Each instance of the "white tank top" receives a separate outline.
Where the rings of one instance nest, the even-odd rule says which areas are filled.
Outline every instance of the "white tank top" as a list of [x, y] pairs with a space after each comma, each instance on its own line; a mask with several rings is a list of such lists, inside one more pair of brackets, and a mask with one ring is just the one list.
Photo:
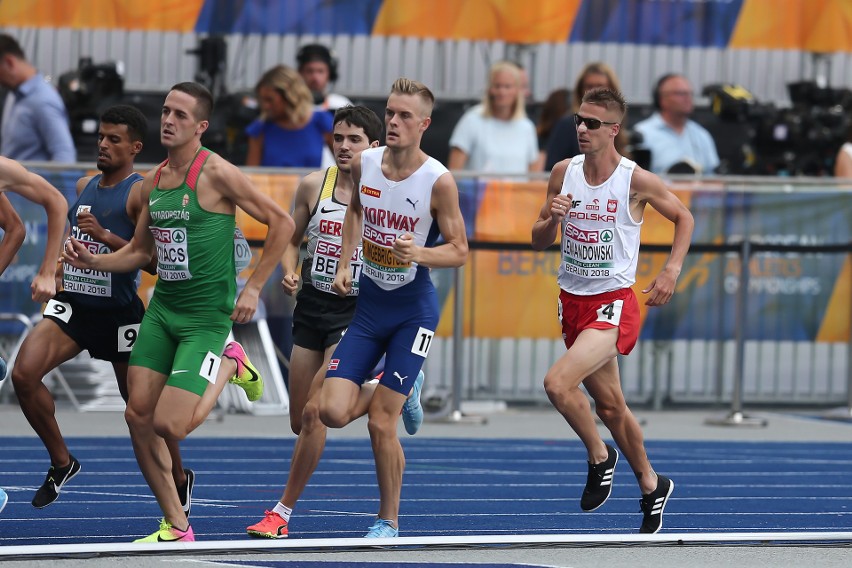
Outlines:
[[562, 195], [569, 194], [573, 196], [572, 206], [562, 223], [561, 258], [558, 274], [558, 283], [561, 289], [576, 295], [593, 295], [629, 287], [634, 283], [638, 257], [641, 223], [633, 220], [629, 212], [629, 193], [632, 176], [636, 163], [623, 157], [613, 173], [602, 185], [592, 186], [587, 183], [583, 170], [585, 155], [578, 155], [572, 159], [566, 171], [561, 191]]
[[[342, 227], [347, 204], [337, 200], [334, 193], [339, 170], [334, 165], [326, 170], [320, 194], [306, 229], [307, 241], [307, 256], [302, 265], [302, 279], [320, 291], [334, 294], [332, 287], [342, 246]], [[360, 274], [363, 254], [360, 241], [351, 260], [353, 284], [348, 296], [357, 296], [359, 291], [358, 280]]]
[[392, 247], [396, 238], [406, 233], [412, 233], [416, 246], [432, 246], [427, 240], [434, 240], [434, 236], [430, 236], [434, 221], [431, 215], [431, 195], [433, 186], [439, 177], [448, 171], [440, 162], [430, 157], [413, 174], [401, 181], [390, 181], [382, 174], [381, 163], [385, 147], [364, 150], [361, 154], [361, 176], [358, 192], [363, 211], [363, 274], [371, 279], [382, 289], [389, 290], [399, 288], [414, 280], [417, 270], [417, 263], [401, 263], [392, 256]]

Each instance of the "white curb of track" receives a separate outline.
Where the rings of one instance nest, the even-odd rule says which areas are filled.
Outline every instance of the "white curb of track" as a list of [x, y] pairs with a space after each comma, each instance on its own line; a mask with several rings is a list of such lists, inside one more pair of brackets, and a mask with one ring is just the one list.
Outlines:
[[713, 545], [802, 543], [807, 544], [852, 544], [852, 532], [752, 532], [748, 533], [668, 533], [648, 535], [622, 534], [590, 535], [505, 535], [404, 537], [375, 539], [353, 538], [327, 539], [197, 541], [186, 543], [105, 543], [54, 545], [0, 546], [0, 560], [16, 557], [29, 559], [51, 557], [131, 556], [164, 553], [230, 553], [260, 552], [274, 550], [367, 550], [375, 548], [420, 547], [427, 548], [509, 546], [521, 548], [547, 546], [611, 546], [692, 544]]

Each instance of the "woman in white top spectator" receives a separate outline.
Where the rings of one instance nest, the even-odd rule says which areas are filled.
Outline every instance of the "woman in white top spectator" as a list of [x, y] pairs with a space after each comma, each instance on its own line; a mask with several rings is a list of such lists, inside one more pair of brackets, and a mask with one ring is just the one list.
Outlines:
[[491, 67], [489, 75], [489, 85], [482, 102], [466, 111], [455, 128], [449, 142], [450, 152], [447, 167], [452, 170], [467, 170], [495, 174], [519, 174], [541, 170], [535, 124], [526, 115], [521, 71], [517, 64], [502, 60]]

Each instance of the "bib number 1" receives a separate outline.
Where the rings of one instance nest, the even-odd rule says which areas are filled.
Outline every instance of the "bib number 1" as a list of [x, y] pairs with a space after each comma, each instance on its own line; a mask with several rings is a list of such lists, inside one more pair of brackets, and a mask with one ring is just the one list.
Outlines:
[[198, 374], [212, 384], [215, 384], [218, 372], [221, 362], [221, 358], [217, 355], [210, 351], [208, 351], [203, 360]]

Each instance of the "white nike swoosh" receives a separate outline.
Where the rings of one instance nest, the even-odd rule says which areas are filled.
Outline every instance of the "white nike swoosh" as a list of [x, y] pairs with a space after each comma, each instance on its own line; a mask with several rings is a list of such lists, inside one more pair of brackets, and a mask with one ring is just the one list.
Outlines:
[[187, 370], [173, 370], [171, 373], [172, 375], [177, 374], [185, 373], [190, 372]]
[[161, 196], [160, 198], [149, 200], [149, 207], [151, 207], [164, 197], [165, 196]]

